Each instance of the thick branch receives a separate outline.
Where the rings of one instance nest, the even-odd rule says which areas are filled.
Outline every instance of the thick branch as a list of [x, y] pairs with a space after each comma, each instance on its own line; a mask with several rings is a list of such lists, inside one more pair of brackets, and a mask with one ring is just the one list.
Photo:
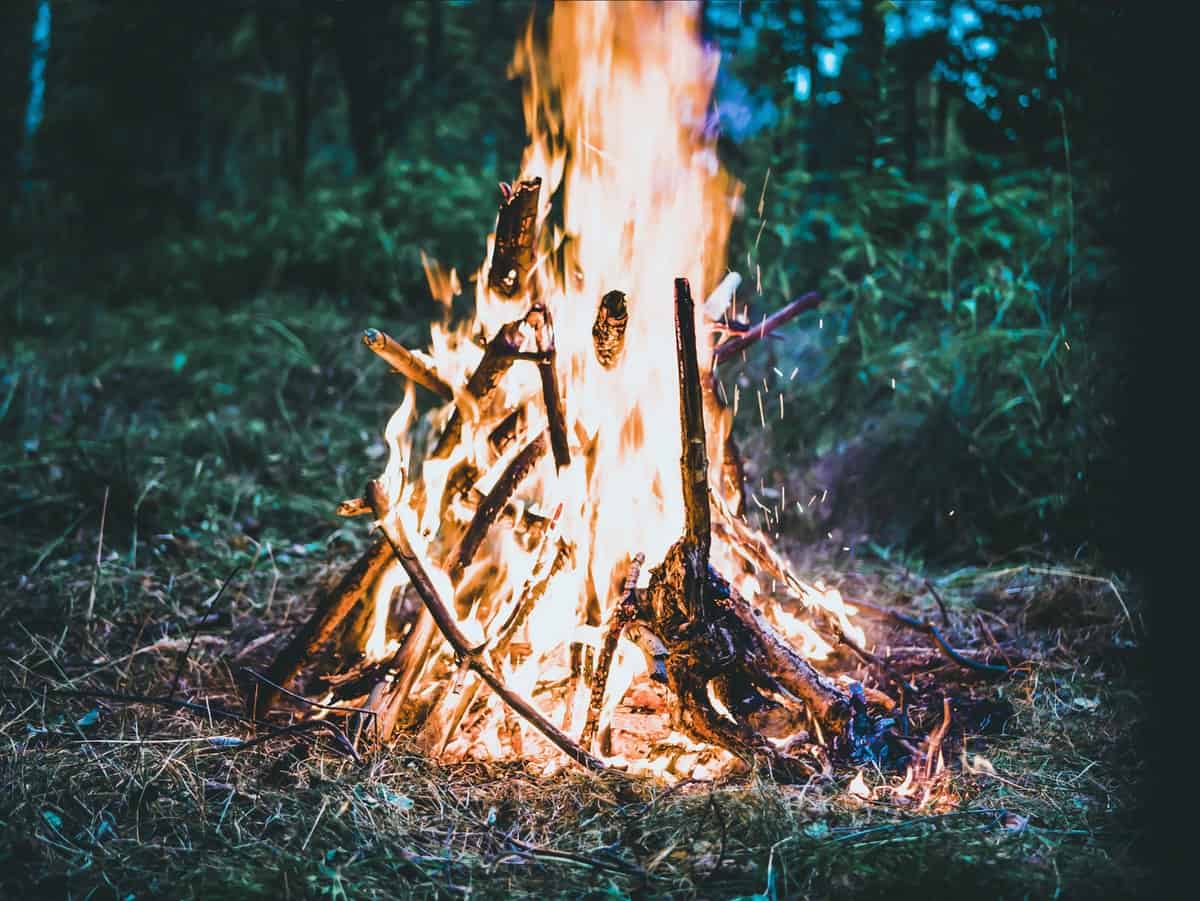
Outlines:
[[740, 352], [776, 330], [801, 313], [817, 307], [823, 300], [819, 292], [809, 292], [763, 320], [761, 324], [750, 329], [743, 334], [717, 346], [714, 350], [714, 367], [731, 359]]
[[384, 332], [373, 328], [364, 331], [362, 338], [363, 343], [383, 359], [396, 371], [447, 401], [453, 400], [454, 395], [453, 388], [439, 376], [432, 366], [401, 345]]

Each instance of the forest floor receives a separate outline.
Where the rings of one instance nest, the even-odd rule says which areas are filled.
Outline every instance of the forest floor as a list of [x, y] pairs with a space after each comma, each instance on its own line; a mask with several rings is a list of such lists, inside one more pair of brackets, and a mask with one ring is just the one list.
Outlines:
[[[477, 897], [934, 898], [968, 891], [990, 897], [1139, 897], [1147, 890], [1140, 740], [1147, 687], [1136, 589], [1070, 561], [1022, 560], [903, 576], [920, 562], [879, 556], [803, 561], [805, 574], [926, 616], [940, 615], [923, 583], [927, 577], [947, 606], [952, 642], [1013, 667], [999, 680], [964, 671], [929, 649], [927, 636], [868, 627], [868, 636], [927, 691], [913, 724], [936, 727], [943, 694], [953, 696], [956, 728], [935, 802], [923, 808], [886, 792], [891, 777], [864, 769], [869, 800], [847, 792], [854, 769], [790, 787], [754, 774], [676, 786], [513, 763], [436, 765], [401, 743], [356, 761], [320, 736], [265, 736], [219, 712], [240, 709], [234, 682], [240, 668], [263, 665], [306, 614], [314, 587], [352, 559], [367, 537], [362, 522], [336, 520], [331, 510], [382, 467], [379, 433], [401, 390], [356, 339], [361, 326], [378, 325], [416, 344], [419, 332], [332, 305], [264, 298], [226, 311], [205, 305], [7, 312], [14, 337], [0, 362], [0, 622], [0, 894], [9, 897]], [[194, 622], [239, 565], [207, 628], [184, 658]], [[173, 697], [199, 705], [190, 709], [159, 703], [180, 673]]]

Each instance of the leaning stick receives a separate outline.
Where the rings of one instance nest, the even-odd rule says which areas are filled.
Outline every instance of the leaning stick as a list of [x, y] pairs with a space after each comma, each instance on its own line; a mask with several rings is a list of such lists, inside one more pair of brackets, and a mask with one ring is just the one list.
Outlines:
[[581, 748], [548, 720], [530, 703], [510, 690], [483, 660], [478, 652], [472, 649], [469, 641], [440, 597], [422, 563], [413, 550], [397, 517], [389, 515], [386, 496], [378, 480], [368, 484], [368, 497], [376, 513], [381, 531], [392, 553], [408, 573], [414, 587], [441, 632], [456, 654], [515, 712], [527, 721], [572, 760], [587, 769], [599, 772], [609, 769], [602, 761]]
[[686, 562], [684, 598], [690, 620], [698, 620], [703, 610], [702, 586], [707, 577], [711, 542], [711, 518], [708, 494], [708, 480], [702, 396], [695, 331], [695, 309], [687, 278], [676, 278], [675, 283], [675, 324], [679, 381], [682, 449], [680, 464], [685, 517], [684, 541]]
[[546, 433], [541, 433], [518, 453], [504, 470], [492, 489], [476, 509], [470, 524], [450, 559], [448, 569], [453, 581], [457, 583], [466, 567], [470, 564], [491, 527], [516, 490], [534, 468], [546, 451]]
[[370, 327], [362, 335], [363, 343], [383, 359], [396, 371], [447, 401], [453, 400], [454, 394], [453, 387], [439, 376], [431, 365], [401, 345], [384, 332]]
[[488, 287], [509, 299], [520, 292], [533, 265], [536, 221], [542, 179], [535, 178], [518, 182], [515, 186], [501, 185], [503, 200], [498, 215], [494, 248], [488, 275]]
[[[521, 343], [520, 329], [524, 322], [523, 318], [502, 326], [486, 347], [482, 358], [466, 384], [466, 393], [479, 402], [491, 394], [517, 357]], [[456, 406], [430, 456], [433, 460], [448, 457], [461, 440], [462, 424], [462, 415]]]
[[611, 665], [619, 639], [627, 626], [634, 620], [638, 611], [635, 590], [645, 555], [639, 552], [633, 559], [624, 585], [621, 599], [613, 611], [599, 651], [585, 723], [581, 736], [581, 744], [584, 749], [591, 749], [595, 738]]
[[[376, 540], [343, 577], [334, 589], [323, 594], [314, 613], [273, 662], [266, 676], [273, 683], [285, 687], [297, 674], [304, 665], [316, 655], [385, 567], [391, 558], [386, 541]], [[252, 703], [255, 718], [262, 718], [278, 699], [279, 691], [269, 685], [256, 687]]]
[[738, 353], [770, 334], [801, 313], [817, 307], [823, 300], [819, 292], [810, 292], [795, 300], [762, 321], [760, 325], [751, 328], [744, 333], [716, 347], [713, 352], [713, 366], [719, 365], [731, 359]]

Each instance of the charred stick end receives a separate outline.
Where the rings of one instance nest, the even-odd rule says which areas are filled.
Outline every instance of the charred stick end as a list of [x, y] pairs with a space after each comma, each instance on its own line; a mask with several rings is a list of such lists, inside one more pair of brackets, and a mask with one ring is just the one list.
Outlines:
[[543, 396], [547, 414], [551, 446], [557, 469], [561, 470], [570, 464], [570, 455], [566, 427], [566, 417], [558, 381], [556, 363], [556, 355], [552, 350], [548, 360], [539, 364], [539, 372], [542, 384]]
[[628, 307], [626, 295], [619, 291], [610, 291], [601, 299], [592, 332], [594, 348], [597, 359], [605, 369], [612, 369], [624, 349], [625, 334], [628, 323]]
[[495, 243], [488, 278], [488, 287], [505, 297], [512, 298], [520, 292], [533, 265], [536, 222], [541, 183], [541, 178], [535, 178], [517, 183], [514, 187], [501, 186], [502, 202], [498, 216]]

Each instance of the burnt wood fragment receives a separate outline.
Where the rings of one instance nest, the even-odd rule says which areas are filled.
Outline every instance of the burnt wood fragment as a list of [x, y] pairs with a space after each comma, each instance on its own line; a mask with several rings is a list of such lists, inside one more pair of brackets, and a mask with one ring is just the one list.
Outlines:
[[495, 241], [488, 277], [488, 287], [506, 298], [513, 298], [522, 292], [529, 273], [533, 266], [536, 234], [536, 220], [542, 179], [536, 177], [518, 182], [514, 187], [501, 185], [503, 197], [498, 216]]
[[609, 291], [600, 301], [592, 331], [594, 348], [597, 359], [605, 369], [610, 369], [614, 367], [624, 348], [625, 336], [628, 323], [628, 307], [626, 295], [619, 291]]

